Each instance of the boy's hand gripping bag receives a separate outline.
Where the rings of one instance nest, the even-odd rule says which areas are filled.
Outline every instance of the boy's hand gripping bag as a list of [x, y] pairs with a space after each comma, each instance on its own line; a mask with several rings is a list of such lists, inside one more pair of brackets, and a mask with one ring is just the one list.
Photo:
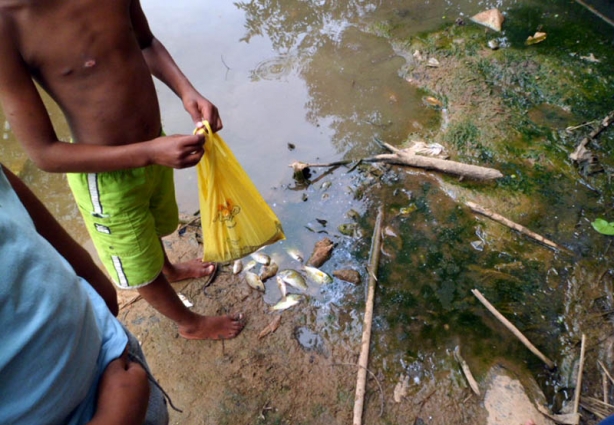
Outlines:
[[203, 262], [225, 262], [242, 258], [264, 246], [285, 238], [281, 223], [275, 214], [264, 200], [227, 145], [219, 135], [212, 132], [208, 122], [204, 121], [202, 126], [194, 131], [205, 136], [205, 153], [197, 166], [201, 222], [203, 234]]

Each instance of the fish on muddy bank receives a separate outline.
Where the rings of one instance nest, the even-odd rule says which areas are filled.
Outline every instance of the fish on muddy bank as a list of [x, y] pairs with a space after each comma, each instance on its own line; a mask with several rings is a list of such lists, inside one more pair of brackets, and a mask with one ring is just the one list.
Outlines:
[[304, 269], [310, 279], [319, 284], [324, 284], [333, 282], [333, 277], [328, 274], [324, 272], [317, 268], [309, 266], [304, 266]]
[[277, 264], [271, 261], [269, 265], [263, 265], [261, 269], [259, 276], [263, 283], [264, 282], [268, 279], [276, 275], [278, 271], [279, 268]]
[[271, 260], [269, 256], [266, 254], [262, 252], [257, 251], [249, 255], [258, 263], [264, 265], [269, 265]]
[[280, 276], [277, 276], [276, 281], [277, 279], [277, 284], [281, 294], [282, 298], [285, 298], [287, 294], [287, 288], [286, 284]]
[[236, 275], [241, 272], [243, 268], [243, 264], [241, 260], [240, 259], [233, 261], [232, 272], [235, 276]]
[[303, 254], [297, 249], [295, 248], [288, 248], [287, 251], [288, 255], [293, 259], [297, 261], [302, 262], [304, 258]]
[[299, 294], [290, 294], [285, 297], [281, 299], [278, 303], [271, 307], [272, 310], [281, 311], [289, 308], [301, 302], [304, 298], [304, 296]]
[[255, 273], [248, 271], [245, 272], [245, 277], [246, 281], [250, 287], [257, 290], [261, 292], [265, 292], [265, 287], [260, 277], [260, 276]]
[[304, 277], [297, 271], [292, 269], [284, 269], [278, 273], [278, 277], [285, 283], [299, 290], [306, 291], [308, 287]]

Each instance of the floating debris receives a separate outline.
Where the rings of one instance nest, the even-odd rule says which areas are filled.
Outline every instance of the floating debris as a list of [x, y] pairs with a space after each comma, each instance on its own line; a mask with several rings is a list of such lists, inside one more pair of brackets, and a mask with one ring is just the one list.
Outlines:
[[245, 273], [245, 277], [247, 282], [250, 287], [261, 292], [265, 292], [265, 287], [260, 277], [255, 273], [248, 271], [246, 272]]
[[427, 62], [427, 66], [429, 67], [438, 68], [440, 65], [439, 61], [435, 58], [429, 58]]
[[274, 305], [271, 309], [277, 311], [281, 311], [289, 308], [301, 302], [304, 298], [304, 296], [299, 294], [290, 294], [285, 297], [281, 299], [278, 303]]
[[479, 13], [469, 19], [474, 22], [487, 27], [497, 32], [501, 32], [503, 22], [505, 18], [501, 12], [498, 9], [495, 8]]
[[320, 267], [331, 257], [334, 244], [329, 238], [324, 238], [316, 243], [313, 251], [308, 261], [307, 260], [307, 265], [315, 267]]
[[350, 269], [341, 269], [333, 271], [333, 276], [341, 280], [358, 285], [361, 280], [360, 274], [356, 270]]
[[279, 328], [281, 321], [281, 315], [278, 315], [274, 317], [274, 319], [258, 334], [258, 339], [261, 339], [266, 336], [274, 332]]
[[527, 45], [531, 45], [539, 43], [545, 40], [547, 36], [547, 34], [543, 32], [536, 32], [533, 36], [529, 36], [526, 41], [525, 44]]
[[438, 99], [432, 96], [426, 96], [422, 98], [424, 105], [429, 106], [435, 108], [439, 108], [437, 109], [443, 108], [443, 103]]
[[310, 279], [319, 284], [331, 283], [333, 281], [333, 277], [315, 267], [308, 266], [304, 266], [304, 270], [305, 270]]
[[601, 61], [595, 57], [593, 53], [591, 53], [587, 56], [580, 56], [580, 59], [593, 63], [598, 63]]
[[403, 399], [407, 397], [408, 393], [409, 383], [409, 375], [404, 375], [396, 385], [394, 389], [393, 398], [396, 403], [400, 403]]

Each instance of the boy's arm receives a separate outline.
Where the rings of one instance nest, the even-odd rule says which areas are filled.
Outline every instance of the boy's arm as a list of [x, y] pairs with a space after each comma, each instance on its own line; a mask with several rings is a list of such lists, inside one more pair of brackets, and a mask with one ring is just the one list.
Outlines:
[[113, 285], [106, 276], [94, 262], [89, 253], [70, 236], [29, 188], [16, 176], [5, 167], [0, 164], [19, 198], [28, 211], [35, 225], [36, 229], [73, 267], [77, 275], [85, 279], [102, 297], [110, 310], [114, 315], [118, 314], [117, 294]]
[[191, 116], [195, 125], [203, 120], [208, 120], [214, 133], [221, 130], [223, 126], [217, 107], [199, 93], [192, 85], [176, 64], [163, 44], [153, 36], [146, 18], [140, 4], [139, 0], [133, 0], [131, 4], [131, 17], [135, 33], [143, 54], [152, 74], [170, 88], [182, 101], [186, 110]]
[[138, 363], [129, 361], [125, 355], [109, 363], [102, 376], [98, 390], [98, 397], [95, 415], [87, 425], [127, 425], [142, 424], [146, 416], [149, 398], [149, 384], [146, 372]]
[[59, 141], [39, 93], [31, 77], [29, 70], [18, 49], [12, 25], [9, 19], [0, 16], [0, 80], [0, 104], [17, 138], [24, 147], [28, 155], [39, 168], [51, 172], [98, 172], [118, 170], [139, 167], [155, 163], [176, 168], [183, 168], [195, 165], [202, 155], [202, 139], [192, 135], [165, 137], [143, 142], [120, 146], [106, 146], [86, 144], [72, 144]]

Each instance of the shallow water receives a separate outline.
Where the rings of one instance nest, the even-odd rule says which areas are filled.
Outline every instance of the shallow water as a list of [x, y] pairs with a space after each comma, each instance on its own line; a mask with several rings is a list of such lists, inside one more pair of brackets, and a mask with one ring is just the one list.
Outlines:
[[[196, 87], [219, 107], [225, 125], [221, 134], [283, 223], [287, 240], [265, 249], [283, 268], [300, 266], [284, 253], [287, 248], [299, 248], [307, 257], [316, 241], [327, 236], [337, 244], [333, 258], [325, 266], [326, 271], [351, 267], [360, 271], [365, 283], [372, 228], [377, 205], [386, 204], [386, 233], [380, 269], [375, 334], [374, 362], [392, 375], [404, 370], [417, 382], [447, 364], [446, 355], [460, 343], [480, 374], [491, 359], [503, 355], [529, 364], [537, 372], [541, 367], [519, 343], [506, 335], [475, 301], [470, 291], [475, 286], [488, 288], [491, 302], [516, 319], [518, 326], [531, 332], [532, 341], [556, 356], [560, 343], [565, 296], [560, 290], [572, 272], [565, 261], [547, 250], [528, 259], [520, 252], [532, 250], [533, 244], [514, 235], [501, 250], [500, 234], [492, 234], [433, 179], [395, 169], [378, 173], [367, 167], [349, 173], [346, 168], [312, 168], [311, 185], [302, 185], [294, 180], [289, 164], [297, 160], [309, 163], [326, 163], [342, 159], [355, 159], [381, 152], [373, 142], [375, 137], [397, 146], [412, 133], [437, 132], [445, 123], [440, 110], [425, 107], [422, 94], [400, 76], [405, 60], [390, 40], [402, 40], [492, 7], [520, 10], [528, 25], [538, 24], [544, 15], [528, 7], [534, 2], [506, 1], [376, 1], [192, 2], [184, 0], [174, 2], [148, 1], [143, 4], [152, 28]], [[312, 284], [309, 293], [315, 309], [296, 338], [319, 349], [328, 344], [355, 344], [361, 333], [362, 289], [339, 281], [324, 288]], [[3, 161], [23, 170], [21, 174], [69, 230], [83, 243], [88, 243], [62, 177], [38, 172], [25, 158], [7, 128], [0, 149]], [[567, 235], [564, 242], [581, 250], [593, 250], [594, 239], [566, 231], [578, 214], [577, 203], [595, 204], [589, 192], [560, 183], [536, 188], [551, 202], [530, 212], [534, 230]], [[192, 132], [192, 122], [173, 93], [158, 83], [164, 127], [167, 134]], [[176, 171], [179, 208], [187, 215], [199, 210], [194, 169]], [[560, 128], [571, 124], [575, 117], [545, 105], [532, 110], [528, 117], [542, 126]], [[508, 184], [525, 191], [539, 184], [517, 173], [512, 164], [503, 164]], [[60, 137], [68, 139], [68, 131], [58, 110], [49, 104]], [[266, 302], [275, 303], [279, 297], [274, 281], [267, 282]], [[342, 224], [358, 224], [359, 233], [347, 236], [338, 230]], [[540, 2], [554, 7], [561, 2]]]

